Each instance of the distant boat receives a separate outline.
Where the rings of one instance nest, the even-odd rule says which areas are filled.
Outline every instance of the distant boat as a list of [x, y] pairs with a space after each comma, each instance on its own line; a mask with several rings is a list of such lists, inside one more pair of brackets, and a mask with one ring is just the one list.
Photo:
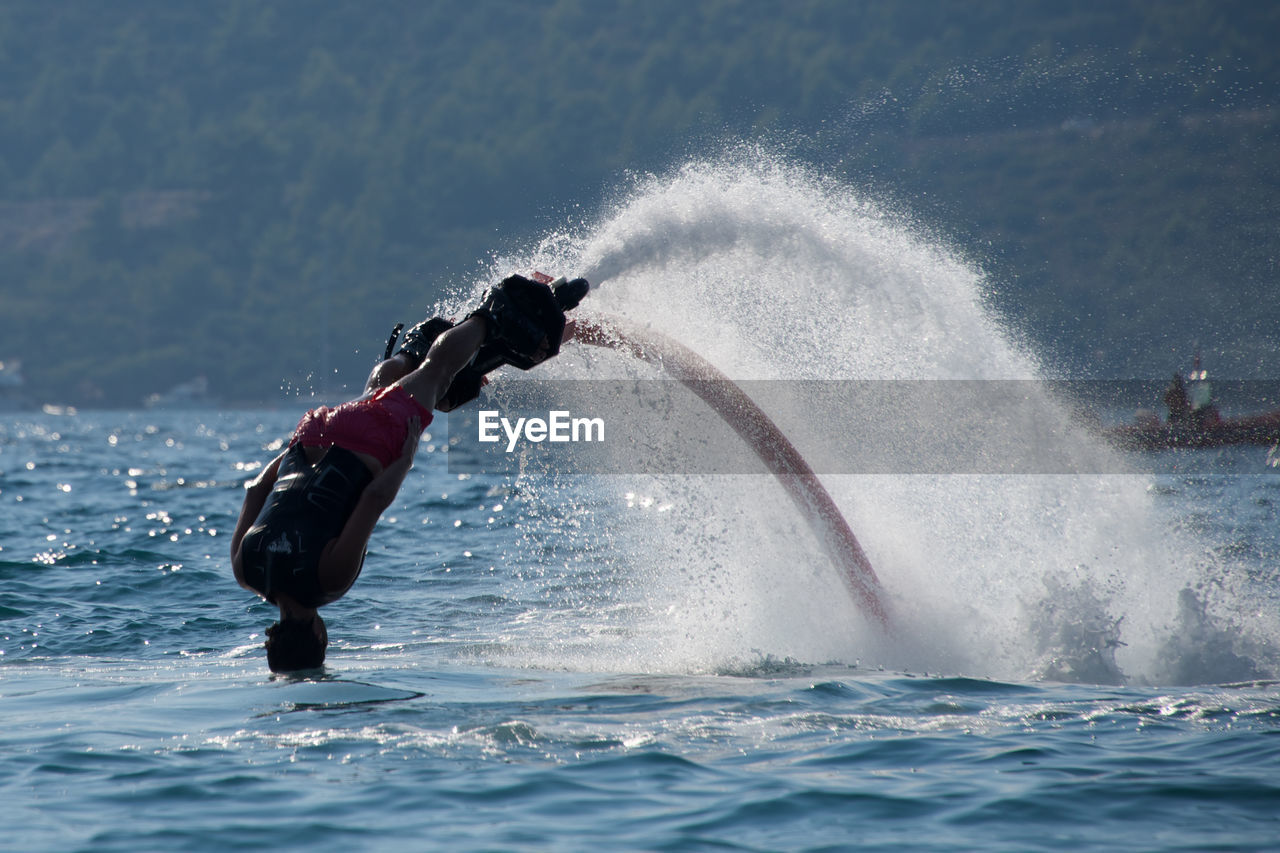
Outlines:
[[1280, 409], [1248, 416], [1222, 417], [1214, 401], [1207, 371], [1202, 368], [1200, 354], [1197, 350], [1192, 371], [1184, 378], [1176, 373], [1163, 396], [1163, 402], [1168, 407], [1169, 419], [1163, 422], [1150, 410], [1140, 412], [1134, 424], [1103, 429], [1103, 434], [1119, 448], [1135, 450], [1196, 449], [1248, 444], [1273, 445], [1280, 441]]
[[1159, 421], [1151, 412], [1133, 424], [1110, 427], [1103, 430], [1104, 436], [1119, 448], [1134, 450], [1159, 450], [1181, 448], [1198, 449], [1247, 444], [1260, 445], [1273, 445], [1280, 441], [1280, 409], [1265, 413], [1248, 416], [1225, 418], [1201, 424], [1187, 423], [1175, 425]]
[[200, 409], [217, 408], [218, 400], [210, 395], [207, 377], [200, 376], [175, 386], [166, 392], [150, 394], [143, 402], [147, 409]]

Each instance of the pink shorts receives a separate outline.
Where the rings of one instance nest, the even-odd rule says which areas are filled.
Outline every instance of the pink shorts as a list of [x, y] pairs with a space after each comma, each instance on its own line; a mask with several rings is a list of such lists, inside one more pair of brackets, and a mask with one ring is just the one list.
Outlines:
[[401, 455], [412, 417], [419, 417], [424, 428], [432, 421], [432, 412], [423, 406], [401, 387], [393, 386], [377, 390], [370, 396], [347, 402], [333, 408], [321, 407], [307, 412], [298, 424], [291, 442], [306, 447], [336, 445], [352, 451], [372, 455], [385, 468]]

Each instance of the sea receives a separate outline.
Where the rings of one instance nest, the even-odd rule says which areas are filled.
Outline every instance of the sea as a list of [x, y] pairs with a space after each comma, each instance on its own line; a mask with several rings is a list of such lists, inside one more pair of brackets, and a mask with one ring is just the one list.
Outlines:
[[[635, 449], [619, 445], [615, 468], [584, 473], [530, 444], [516, 467], [490, 468], [450, 416], [430, 424], [402, 490], [374, 533], [360, 580], [325, 612], [331, 644], [323, 671], [272, 675], [261, 644], [276, 611], [233, 582], [228, 551], [246, 480], [283, 447], [303, 410], [331, 400], [314, 391], [262, 407], [13, 412], [0, 419], [0, 849], [19, 851], [431, 850], [554, 851], [1119, 850], [1280, 850], [1280, 470], [1271, 447], [1123, 454], [1110, 448], [1041, 380], [1054, 377], [1046, 362], [991, 308], [987, 275], [910, 220], [765, 151], [740, 151], [632, 182], [599, 214], [512, 250], [455, 288], [440, 310], [457, 309], [502, 270], [535, 268], [588, 276], [595, 288], [579, 310], [623, 317], [677, 339], [749, 389], [821, 383], [1017, 381], [1078, 466], [1000, 468], [1008, 447], [979, 447], [989, 465], [913, 451], [871, 474], [829, 463], [873, 454], [836, 394], [812, 406], [781, 393], [762, 406], [815, 469], [875, 568], [890, 616], [887, 629], [863, 611], [799, 505], [766, 473], [626, 465]], [[573, 343], [535, 374], [559, 380], [660, 381], [662, 367]], [[936, 412], [898, 415], [905, 436], [936, 428]], [[1046, 438], [1036, 431], [1008, 438], [1023, 451]]]

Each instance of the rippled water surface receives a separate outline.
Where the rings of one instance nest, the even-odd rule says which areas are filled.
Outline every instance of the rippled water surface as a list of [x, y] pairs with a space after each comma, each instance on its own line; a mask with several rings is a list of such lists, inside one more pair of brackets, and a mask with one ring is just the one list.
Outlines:
[[[997, 849], [1267, 849], [1280, 835], [1280, 689], [1258, 659], [1259, 680], [1224, 686], [1091, 685], [880, 669], [875, 661], [796, 659], [780, 624], [776, 647], [744, 647], [729, 655], [671, 648], [703, 642], [662, 590], [649, 590], [608, 529], [633, 523], [625, 482], [565, 487], [562, 505], [594, 507], [574, 533], [559, 508], [504, 477], [459, 479], [444, 463], [442, 430], [425, 441], [418, 466], [375, 537], [364, 575], [348, 597], [327, 610], [333, 644], [323, 678], [271, 677], [258, 644], [272, 612], [233, 584], [225, 551], [244, 479], [290, 429], [295, 412], [11, 415], [0, 430], [0, 714], [0, 776], [8, 849], [215, 850], [272, 846], [373, 849]], [[1165, 478], [1160, 505], [1172, 524], [1217, 527], [1226, 547], [1270, 556], [1272, 533], [1259, 522], [1225, 524], [1214, 519], [1259, 512], [1272, 525], [1269, 478]], [[806, 619], [822, 622], [831, 611], [814, 600]], [[652, 634], [663, 615], [674, 621], [660, 637]]]
[[[573, 271], [598, 285], [582, 307], [664, 331], [736, 379], [770, 382], [769, 414], [807, 458], [841, 459], [869, 452], [853, 423], [870, 418], [881, 437], [941, 435], [936, 457], [866, 476], [854, 464], [823, 469], [823, 481], [882, 581], [892, 630], [882, 631], [850, 596], [804, 513], [768, 475], [663, 473], [583, 476], [531, 457], [509, 475], [457, 464], [471, 451], [434, 423], [401, 492], [376, 529], [361, 579], [325, 613], [331, 644], [323, 676], [272, 677], [261, 646], [274, 611], [233, 583], [227, 550], [247, 479], [283, 445], [306, 403], [269, 410], [4, 415], [0, 442], [0, 849], [109, 851], [266, 849], [445, 850], [1262, 850], [1280, 847], [1280, 474], [1263, 447], [1123, 459], [1070, 420], [1061, 401], [1033, 387], [1021, 401], [1022, 429], [956, 470], [1007, 471], [1007, 458], [1033, 459], [1045, 434], [1061, 439], [1068, 474], [948, 474], [944, 448], [966, 446], [947, 419], [797, 397], [800, 380], [1039, 380], [1041, 363], [987, 311], [983, 276], [844, 189], [763, 152], [746, 151], [645, 180], [583, 234], [558, 234], [479, 277], [487, 281], [513, 268]], [[535, 373], [547, 379], [655, 379], [653, 368], [573, 344]], [[631, 471], [626, 444], [607, 444], [614, 471]], [[446, 315], [475, 298], [460, 291]]]

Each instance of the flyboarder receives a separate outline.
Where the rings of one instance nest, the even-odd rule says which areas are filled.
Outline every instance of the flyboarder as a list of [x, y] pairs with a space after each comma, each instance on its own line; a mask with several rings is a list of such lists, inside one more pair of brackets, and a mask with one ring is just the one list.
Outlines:
[[399, 350], [392, 354], [396, 334], [388, 344], [387, 357], [372, 370], [362, 396], [332, 408], [324, 406], [304, 413], [287, 447], [249, 483], [231, 544], [232, 566], [237, 583], [279, 607], [279, 620], [267, 629], [266, 647], [269, 667], [278, 673], [322, 666], [328, 641], [326, 627], [317, 609], [342, 597], [359, 575], [369, 539], [381, 514], [394, 500], [412, 463], [421, 432], [432, 421], [433, 409], [448, 411], [475, 398], [487, 372], [507, 363], [526, 370], [557, 354], [565, 332], [565, 310], [575, 306], [589, 288], [585, 280], [546, 282], [513, 275], [490, 289], [479, 307], [457, 326], [437, 317], [420, 323], [406, 334]]

